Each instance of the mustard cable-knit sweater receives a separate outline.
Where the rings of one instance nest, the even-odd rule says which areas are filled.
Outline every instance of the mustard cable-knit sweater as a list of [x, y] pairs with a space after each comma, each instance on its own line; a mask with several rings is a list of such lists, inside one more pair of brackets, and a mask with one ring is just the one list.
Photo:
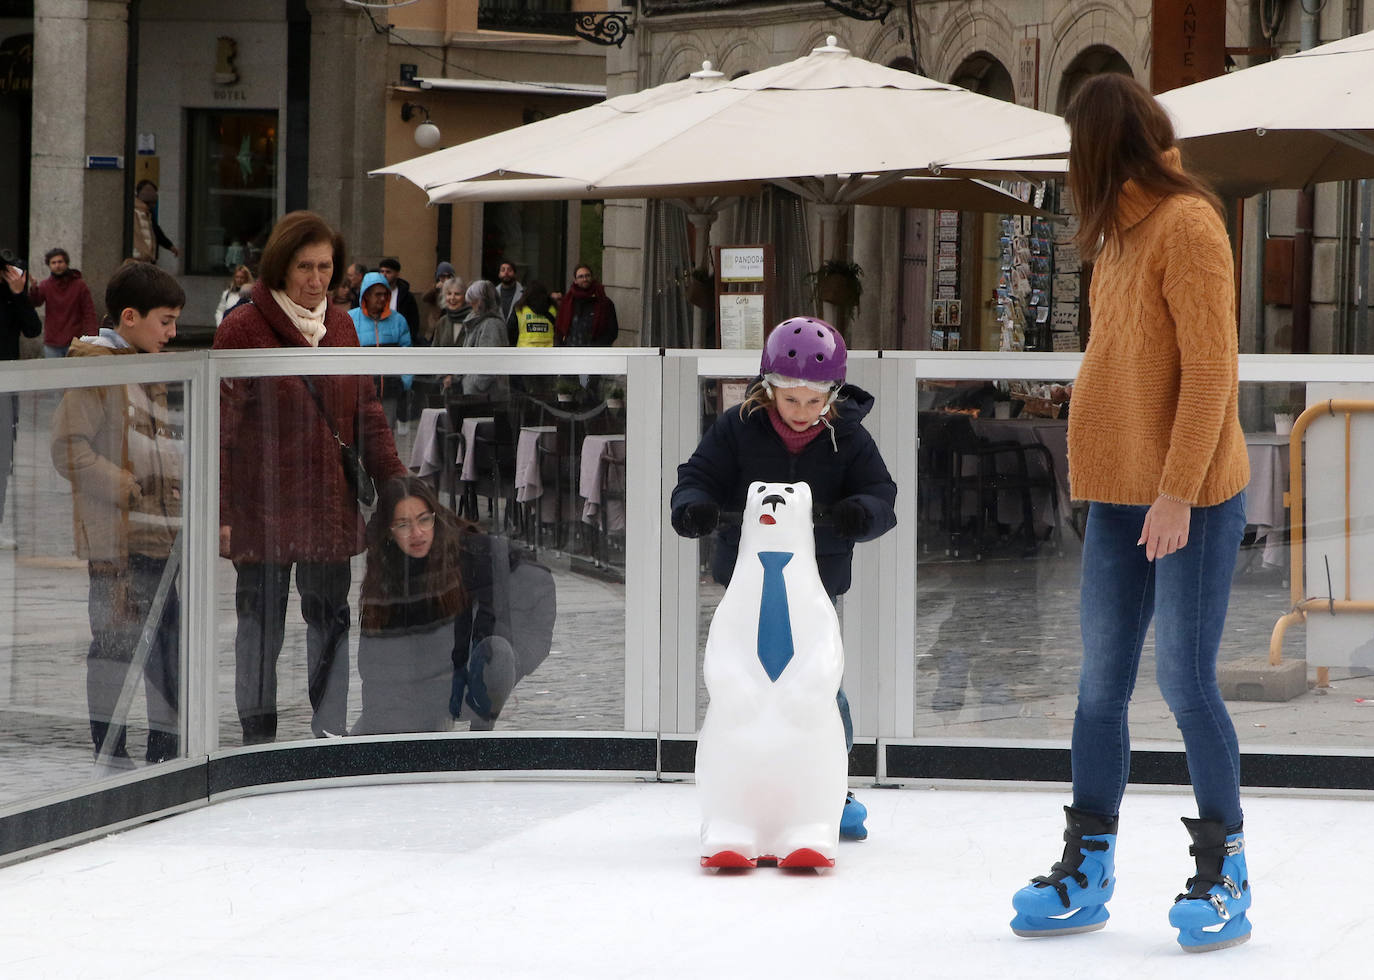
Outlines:
[[[1072, 395], [1068, 439], [1071, 492], [1073, 499], [1148, 506], [1162, 493], [1203, 507], [1225, 502], [1249, 483], [1248, 455], [1237, 412], [1238, 369], [1231, 254], [1223, 223], [1205, 199], [1185, 194], [1158, 195], [1128, 180], [1118, 198], [1119, 240], [1109, 243], [1096, 260], [1090, 294], [1092, 317], [1090, 338]], [[1170, 152], [1177, 167], [1177, 150]]]

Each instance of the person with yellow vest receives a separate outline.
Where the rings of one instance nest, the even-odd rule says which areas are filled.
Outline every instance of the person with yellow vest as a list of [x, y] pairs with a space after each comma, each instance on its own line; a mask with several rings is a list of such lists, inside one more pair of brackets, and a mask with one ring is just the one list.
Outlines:
[[526, 286], [524, 292], [511, 312], [508, 328], [513, 340], [513, 347], [549, 348], [554, 346], [554, 327], [556, 316], [546, 288], [540, 281], [533, 281]]

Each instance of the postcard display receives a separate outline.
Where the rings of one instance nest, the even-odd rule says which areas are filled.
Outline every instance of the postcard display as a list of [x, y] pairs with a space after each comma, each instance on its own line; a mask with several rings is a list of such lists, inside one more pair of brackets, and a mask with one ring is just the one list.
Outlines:
[[1048, 308], [1052, 347], [1046, 349], [1074, 352], [1082, 350], [1079, 329], [1079, 301], [1081, 293], [1081, 263], [1077, 248], [1072, 240], [1079, 227], [1078, 218], [1073, 207], [1072, 197], [1067, 187], [1058, 187], [1053, 208], [1056, 218], [1052, 225], [1052, 261], [1050, 269], [1053, 275]]
[[931, 315], [930, 346], [932, 350], [960, 350], [962, 310], [959, 288], [960, 232], [960, 212], [955, 210], [936, 210], [936, 216], [934, 296]]
[[[1078, 228], [1068, 191], [1051, 184], [1036, 185], [1029, 182], [1002, 182], [1002, 188], [1056, 214], [1056, 220], [1038, 216], [1002, 216], [999, 221], [998, 276], [995, 291], [995, 317], [1000, 326], [998, 350], [1079, 351], [1078, 316], [1080, 263], [1072, 238]], [[937, 350], [960, 350], [962, 313], [959, 297], [959, 211], [937, 211], [935, 255], [936, 277], [931, 322], [931, 348]]]

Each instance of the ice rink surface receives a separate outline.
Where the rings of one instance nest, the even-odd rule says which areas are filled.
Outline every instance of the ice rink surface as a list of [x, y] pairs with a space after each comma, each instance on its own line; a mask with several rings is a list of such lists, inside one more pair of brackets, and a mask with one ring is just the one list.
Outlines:
[[1101, 932], [1049, 940], [1020, 940], [1009, 931], [1011, 893], [1060, 855], [1064, 792], [1012, 787], [860, 789], [870, 812], [868, 841], [842, 844], [836, 868], [828, 872], [709, 873], [698, 868], [696, 794], [692, 784], [605, 782], [451, 782], [320, 789], [230, 800], [0, 870], [0, 976], [17, 978], [274, 977], [647, 978], [952, 978], [1007, 977], [1178, 978], [1199, 970], [1246, 979], [1368, 977], [1371, 893], [1365, 888], [1374, 800], [1246, 796], [1247, 855], [1254, 886], [1253, 939], [1243, 946], [1207, 954], [1183, 954], [1165, 917], [1192, 868], [1180, 815], [1194, 815], [1189, 793], [1132, 788], [1123, 807], [1112, 918]]

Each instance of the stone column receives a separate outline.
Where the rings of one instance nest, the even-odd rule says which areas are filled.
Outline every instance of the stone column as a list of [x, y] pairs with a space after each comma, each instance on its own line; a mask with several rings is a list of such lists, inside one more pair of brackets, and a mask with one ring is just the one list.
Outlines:
[[[375, 31], [364, 13], [333, 0], [307, 0], [311, 21], [309, 155], [309, 208], [321, 214], [344, 234], [350, 260], [359, 255], [372, 262], [382, 254], [384, 207], [383, 179], [367, 177], [368, 172], [385, 164], [385, 124], [388, 47], [386, 36]], [[386, 22], [382, 11], [372, 11], [380, 25]]]
[[128, 43], [128, 0], [34, 0], [33, 138], [32, 143], [30, 231], [30, 262], [39, 266], [44, 250], [59, 245], [69, 250], [73, 263], [91, 284], [98, 311], [103, 309], [103, 285], [124, 258], [125, 224], [133, 202], [126, 197], [125, 170], [86, 170], [87, 155], [124, 155], [126, 150], [126, 90]]

